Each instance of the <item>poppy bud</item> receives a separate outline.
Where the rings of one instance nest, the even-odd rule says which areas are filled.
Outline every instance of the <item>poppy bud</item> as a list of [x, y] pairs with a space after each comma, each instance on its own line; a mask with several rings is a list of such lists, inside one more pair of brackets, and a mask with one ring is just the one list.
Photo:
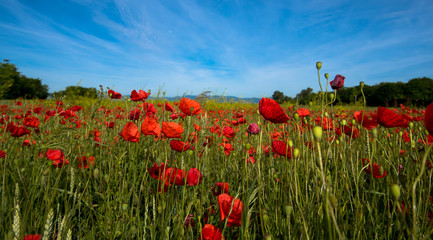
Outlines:
[[264, 238], [266, 239], [264, 240], [272, 240], [272, 234], [271, 236], [268, 232], [268, 234], [265, 234]]
[[347, 123], [347, 122], [344, 118], [341, 122], [341, 125], [345, 126]]
[[316, 62], [316, 67], [319, 71], [320, 70], [322, 66], [322, 62]]
[[286, 204], [284, 207], [285, 212], [287, 216], [290, 216], [293, 210], [293, 206], [289, 204]]
[[298, 113], [295, 113], [294, 115], [294, 119], [296, 120], [300, 120], [298, 119], [300, 118]]
[[337, 198], [336, 198], [334, 194], [330, 193], [329, 194], [328, 198], [330, 202], [332, 207], [335, 208], [338, 206]]
[[289, 140], [288, 143], [289, 147], [293, 147], [294, 145], [293, 141], [291, 140]]
[[400, 186], [396, 184], [392, 184], [390, 188], [391, 192], [391, 194], [395, 197], [393, 198], [399, 199], [400, 195], [401, 195], [400, 190]]
[[311, 100], [309, 103], [310, 108], [311, 106], [312, 108], [313, 103]]
[[100, 172], [98, 168], [95, 168], [93, 172], [93, 174], [94, 178], [98, 179], [100, 176]]
[[334, 99], [335, 96], [334, 93], [330, 93], [329, 97], [331, 98], [329, 99]]
[[294, 157], [298, 157], [300, 153], [300, 150], [297, 148], [296, 147], [293, 151], [293, 153]]
[[125, 211], [128, 209], [128, 204], [124, 203], [126, 204], [122, 204], [122, 210]]
[[318, 140], [320, 140], [322, 137], [323, 132], [321, 127], [319, 126], [314, 126], [313, 129], [313, 133], [314, 137]]
[[362, 80], [360, 83], [360, 87], [363, 88], [364, 86], [364, 82]]
[[329, 75], [330, 74], [326, 73], [324, 75], [326, 79], [329, 79]]
[[413, 128], [413, 122], [409, 122], [408, 124], [409, 128]]

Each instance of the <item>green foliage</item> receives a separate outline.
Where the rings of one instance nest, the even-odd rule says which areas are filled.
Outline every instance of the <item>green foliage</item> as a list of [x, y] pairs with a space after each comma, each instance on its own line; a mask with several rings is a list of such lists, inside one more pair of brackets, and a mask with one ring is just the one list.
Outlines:
[[5, 99], [14, 99], [19, 98], [32, 99], [36, 98], [40, 99], [44, 99], [48, 97], [48, 86], [42, 84], [41, 80], [37, 78], [36, 79], [27, 77], [19, 73], [15, 65], [7, 62], [0, 63], [0, 98]]
[[422, 106], [426, 106], [432, 102], [433, 90], [433, 80], [429, 78], [425, 77], [421, 78], [415, 78], [410, 80], [406, 85], [406, 89], [410, 102], [415, 105]]
[[293, 101], [294, 100], [290, 97], [284, 95], [284, 93], [277, 90], [273, 93], [272, 98], [273, 99], [279, 103], [281, 104], [281, 103]]
[[301, 90], [301, 92], [296, 95], [296, 99], [298, 100], [299, 104], [306, 105], [311, 101], [315, 100], [316, 94], [313, 93], [313, 89], [309, 87], [306, 89]]
[[58, 98], [62, 97], [71, 98], [79, 98], [77, 97], [89, 98], [93, 99], [97, 98], [97, 90], [94, 88], [87, 88], [79, 86], [67, 86], [65, 90], [54, 93], [53, 94], [53, 98]]
[[[396, 107], [400, 104], [416, 106], [426, 106], [432, 102], [433, 90], [433, 80], [424, 76], [423, 78], [417, 78], [411, 79], [408, 83], [398, 82], [384, 82], [371, 86], [365, 84], [363, 89], [366, 100], [367, 106], [375, 106]], [[362, 96], [360, 86], [356, 86], [354, 87], [344, 87], [337, 91], [337, 103], [342, 104], [354, 104], [362, 102]], [[297, 96], [300, 100], [300, 104], [307, 104], [312, 98], [312, 89], [302, 90]]]

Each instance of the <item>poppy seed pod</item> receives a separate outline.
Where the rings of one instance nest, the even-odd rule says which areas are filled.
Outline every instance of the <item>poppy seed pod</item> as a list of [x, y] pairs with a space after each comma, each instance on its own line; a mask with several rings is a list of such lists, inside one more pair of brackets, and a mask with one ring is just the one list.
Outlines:
[[326, 73], [324, 75], [326, 79], [329, 79], [329, 75], [330, 74]]
[[316, 67], [319, 71], [320, 70], [322, 66], [322, 62], [316, 62]]
[[313, 129], [313, 134], [315, 138], [315, 139], [320, 140], [322, 137], [323, 132], [321, 127], [319, 126], [314, 126]]
[[392, 184], [390, 188], [392, 196], [393, 195], [396, 199], [400, 199], [399, 198], [401, 194], [400, 190], [400, 186], [396, 184]]

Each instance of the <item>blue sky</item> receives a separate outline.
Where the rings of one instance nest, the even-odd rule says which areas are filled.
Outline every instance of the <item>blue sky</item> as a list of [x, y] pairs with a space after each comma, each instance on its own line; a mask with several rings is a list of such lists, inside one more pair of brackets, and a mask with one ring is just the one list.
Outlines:
[[18, 67], [21, 73], [29, 77], [38, 77], [50, 87], [50, 92], [62, 90], [67, 86], [74, 85], [98, 88], [100, 84], [127, 95], [134, 89], [151, 90], [154, 95], [160, 90], [165, 91], [167, 96], [194, 94], [209, 90], [214, 93], [243, 97], [270, 97], [276, 89], [290, 96], [294, 96], [303, 89], [311, 86], [316, 92], [319, 88], [315, 61], [323, 61], [322, 73], [328, 72], [332, 79], [337, 73], [346, 77], [345, 86], [356, 86], [362, 81], [371, 86], [383, 81], [391, 82], [406, 81], [412, 78], [425, 76], [433, 78], [433, 5], [430, 0], [395, 0], [391, 1], [369, 0], [358, 1], [278, 0], [204, 0], [112, 0], [108, 1], [82, 0], [0, 0], [0, 59], [8, 59]]

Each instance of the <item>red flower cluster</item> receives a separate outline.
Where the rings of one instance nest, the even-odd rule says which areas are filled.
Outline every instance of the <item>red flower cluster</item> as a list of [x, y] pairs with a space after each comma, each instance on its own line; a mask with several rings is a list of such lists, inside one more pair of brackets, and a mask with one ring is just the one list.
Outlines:
[[57, 167], [55, 168], [60, 168], [69, 163], [68, 159], [65, 159], [64, 153], [60, 150], [59, 149], [51, 150], [53, 149], [48, 149], [45, 154], [48, 159], [53, 161], [53, 166]]

